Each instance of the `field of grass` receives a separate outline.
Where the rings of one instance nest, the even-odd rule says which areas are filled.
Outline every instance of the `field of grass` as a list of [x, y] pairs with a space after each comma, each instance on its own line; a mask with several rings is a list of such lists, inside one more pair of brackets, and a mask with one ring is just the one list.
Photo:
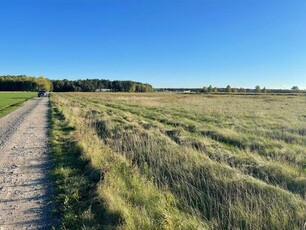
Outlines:
[[2, 117], [20, 106], [25, 101], [29, 99], [34, 97], [37, 94], [33, 92], [0, 92], [0, 117]]
[[52, 130], [51, 135], [53, 156], [56, 162], [53, 175], [58, 186], [56, 201], [61, 210], [63, 226], [69, 228], [80, 226], [99, 229], [301, 229], [306, 220], [306, 96], [240, 95], [198, 95], [155, 93], [146, 94], [112, 93], [59, 93], [52, 96]]

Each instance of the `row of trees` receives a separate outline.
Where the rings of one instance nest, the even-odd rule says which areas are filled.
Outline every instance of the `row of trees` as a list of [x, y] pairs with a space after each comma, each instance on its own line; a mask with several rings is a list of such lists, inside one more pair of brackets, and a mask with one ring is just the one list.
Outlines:
[[49, 91], [52, 89], [52, 85], [51, 81], [43, 77], [36, 78], [23, 75], [15, 76], [8, 75], [4, 76], [0, 76], [0, 91], [37, 91], [41, 89], [44, 89]]
[[88, 92], [101, 91], [104, 89], [108, 89], [115, 92], [152, 92], [154, 88], [150, 85], [137, 82], [129, 81], [113, 81], [101, 79], [97, 79], [75, 80], [69, 80], [65, 79], [63, 80], [52, 80], [53, 87], [53, 91], [58, 92]]
[[102, 91], [103, 89], [107, 89], [111, 91], [120, 92], [152, 92], [154, 88], [150, 85], [137, 82], [129, 81], [113, 81], [101, 79], [96, 79], [76, 80], [72, 81], [68, 80], [50, 80], [43, 77], [36, 78], [23, 75], [15, 76], [8, 75], [6, 76], [0, 76], [0, 91], [37, 91], [41, 89], [44, 89], [48, 91], [52, 90], [56, 92], [87, 92]]
[[[8, 75], [4, 76], [0, 76], [0, 91], [36, 91], [40, 89], [44, 89], [48, 91], [52, 90], [56, 92], [86, 92], [103, 91], [103, 89], [107, 89], [111, 91], [118, 92], [152, 92], [154, 88], [150, 85], [137, 82], [129, 81], [113, 81], [102, 79], [71, 80], [50, 80], [43, 77], [36, 78], [23, 75], [15, 76]], [[297, 92], [301, 92], [297, 86], [293, 86], [290, 90], [268, 90], [265, 88], [261, 89], [258, 85], [254, 89], [236, 88], [229, 85], [225, 88], [219, 88], [210, 86], [204, 87], [199, 91], [206, 93], [229, 92], [238, 93], [244, 93], [248, 92], [253, 93], [264, 93], [271, 92], [278, 93], [276, 92], [284, 93]], [[198, 92], [199, 89], [195, 89], [191, 91]], [[167, 89], [171, 91], [175, 89]]]
[[207, 87], [205, 86], [203, 87], [202, 92], [207, 93], [228, 92], [226, 93], [243, 93], [250, 92], [261, 93], [265, 93], [267, 92], [266, 88], [261, 89], [260, 86], [256, 86], [255, 89], [247, 89], [240, 87], [242, 88], [237, 88], [233, 87], [233, 88], [229, 85], [228, 84], [226, 88], [222, 88], [212, 87], [211, 85]]
[[238, 88], [232, 87], [229, 85], [228, 84], [226, 88], [222, 88], [212, 87], [211, 85], [207, 87], [205, 85], [202, 90], [203, 93], [215, 93], [219, 92], [236, 93], [244, 93], [248, 92], [253, 93], [259, 93], [276, 92], [274, 93], [281, 92], [288, 92], [286, 93], [293, 92], [298, 92], [300, 91], [298, 87], [296, 86], [294, 86], [290, 89], [292, 90], [267, 90], [264, 86], [263, 90], [258, 84], [254, 89]]

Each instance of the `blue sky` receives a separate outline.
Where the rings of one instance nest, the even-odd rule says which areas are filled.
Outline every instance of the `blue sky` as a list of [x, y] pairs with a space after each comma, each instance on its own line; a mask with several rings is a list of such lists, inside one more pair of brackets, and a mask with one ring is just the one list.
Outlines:
[[104, 78], [114, 80], [132, 80], [149, 83], [156, 87], [202, 87], [206, 85], [221, 87], [228, 85], [254, 88], [257, 85], [269, 88], [291, 88], [294, 84], [306, 89], [306, 0], [149, 0], [5, 0], [0, 0], [0, 74], [22, 74], [38, 76], [42, 75], [52, 79]]

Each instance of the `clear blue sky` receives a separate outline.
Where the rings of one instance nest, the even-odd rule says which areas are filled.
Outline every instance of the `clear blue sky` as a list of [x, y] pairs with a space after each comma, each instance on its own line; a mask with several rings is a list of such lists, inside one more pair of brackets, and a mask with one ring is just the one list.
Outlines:
[[141, 0], [0, 0], [0, 74], [22, 74], [38, 76], [42, 75], [52, 79], [102, 78], [123, 80], [127, 79], [149, 83], [156, 87], [201, 87], [208, 85], [218, 86], [255, 87], [258, 83], [261, 87], [276, 88], [291, 88], [294, 84], [306, 89], [306, 0]]

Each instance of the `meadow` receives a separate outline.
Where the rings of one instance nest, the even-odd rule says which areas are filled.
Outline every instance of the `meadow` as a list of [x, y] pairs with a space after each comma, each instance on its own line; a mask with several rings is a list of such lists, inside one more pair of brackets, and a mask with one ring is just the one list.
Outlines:
[[0, 92], [0, 117], [2, 117], [9, 113], [23, 104], [23, 102], [29, 99], [34, 97], [37, 94], [33, 92]]
[[81, 226], [85, 229], [301, 229], [306, 219], [306, 97], [291, 95], [219, 95], [160, 93], [54, 93], [51, 98], [52, 111], [51, 118], [51, 144], [55, 166], [52, 174], [58, 188], [54, 199], [60, 210], [62, 227], [69, 228]]

